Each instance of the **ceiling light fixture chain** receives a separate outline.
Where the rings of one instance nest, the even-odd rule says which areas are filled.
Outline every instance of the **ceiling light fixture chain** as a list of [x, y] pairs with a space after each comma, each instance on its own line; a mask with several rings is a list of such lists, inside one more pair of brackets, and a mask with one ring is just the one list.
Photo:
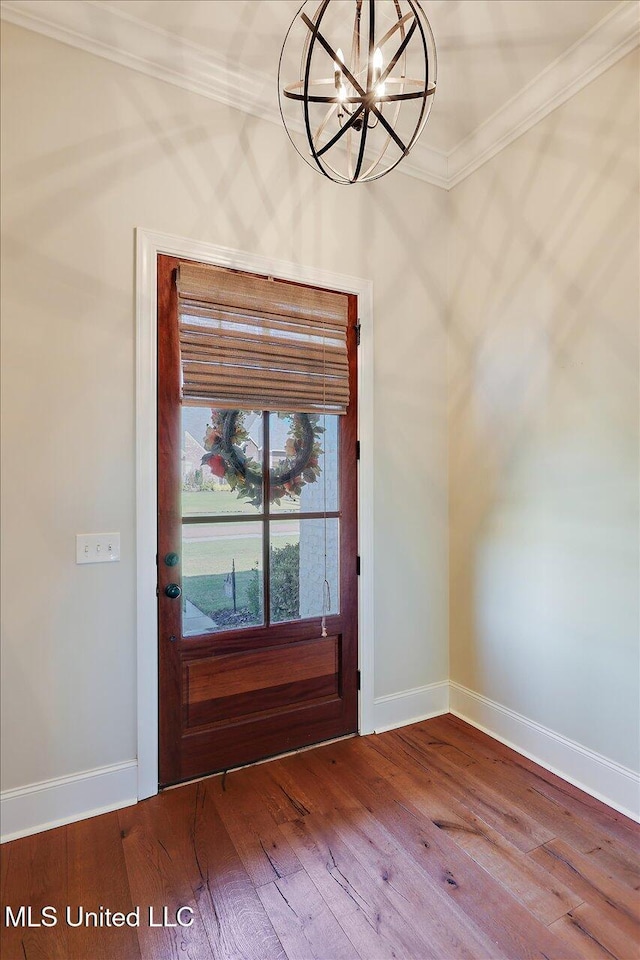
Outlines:
[[289, 28], [281, 52], [278, 76], [279, 107], [288, 136], [305, 161], [331, 180], [341, 183], [363, 182], [379, 178], [394, 168], [409, 153], [422, 131], [430, 113], [436, 87], [436, 48], [431, 28], [419, 0], [309, 0], [305, 0]]

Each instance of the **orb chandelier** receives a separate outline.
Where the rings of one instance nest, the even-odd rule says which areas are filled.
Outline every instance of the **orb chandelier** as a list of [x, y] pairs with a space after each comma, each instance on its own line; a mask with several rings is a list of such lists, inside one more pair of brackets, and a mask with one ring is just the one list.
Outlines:
[[431, 27], [418, 0], [319, 0], [305, 0], [289, 27], [281, 53], [278, 75], [279, 104], [283, 122], [294, 147], [309, 164], [334, 182], [349, 183], [372, 181], [391, 171], [409, 152], [422, 132], [430, 112], [436, 85], [436, 49]]

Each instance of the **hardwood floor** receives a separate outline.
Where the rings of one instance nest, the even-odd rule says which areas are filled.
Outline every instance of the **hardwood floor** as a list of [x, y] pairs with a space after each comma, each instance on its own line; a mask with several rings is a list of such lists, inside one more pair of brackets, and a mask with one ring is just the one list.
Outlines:
[[[34, 923], [46, 904], [58, 908], [56, 927], [2, 927], [2, 960], [109, 960], [189, 958], [196, 960], [343, 960], [505, 958], [598, 958], [636, 960], [640, 955], [640, 826], [452, 716], [448, 715], [377, 736], [350, 739], [171, 790], [135, 806], [7, 844], [2, 849], [3, 910], [31, 903]], [[140, 907], [140, 926], [68, 927], [63, 913], [68, 904], [75, 922], [78, 908], [129, 912]], [[185, 905], [194, 912], [191, 927], [148, 926], [149, 907], [159, 923], [165, 906], [169, 921]]]

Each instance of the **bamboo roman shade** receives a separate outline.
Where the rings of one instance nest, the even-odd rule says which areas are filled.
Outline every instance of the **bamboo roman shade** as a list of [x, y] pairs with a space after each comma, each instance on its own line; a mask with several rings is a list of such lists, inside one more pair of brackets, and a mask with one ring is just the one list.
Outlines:
[[347, 295], [189, 262], [180, 264], [178, 273], [179, 333], [183, 381], [183, 403], [190, 405], [210, 405], [218, 408], [275, 410], [285, 412], [325, 412], [344, 414], [349, 402], [349, 382], [346, 338], [348, 311]]

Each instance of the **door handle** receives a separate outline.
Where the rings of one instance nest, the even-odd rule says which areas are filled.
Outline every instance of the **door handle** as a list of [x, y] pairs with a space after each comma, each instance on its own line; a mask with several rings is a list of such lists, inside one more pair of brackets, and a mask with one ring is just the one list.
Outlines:
[[170, 552], [165, 555], [164, 561], [167, 566], [171, 567], [176, 566], [179, 562], [179, 555], [174, 552]]
[[176, 599], [180, 597], [182, 593], [181, 587], [175, 583], [170, 583], [164, 588], [164, 592], [167, 597], [171, 599]]

